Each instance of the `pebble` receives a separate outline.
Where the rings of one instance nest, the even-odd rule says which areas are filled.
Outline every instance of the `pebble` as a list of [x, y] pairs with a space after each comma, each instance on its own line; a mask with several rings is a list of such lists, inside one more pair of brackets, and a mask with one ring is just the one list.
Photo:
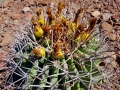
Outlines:
[[10, 44], [13, 40], [13, 38], [10, 34], [6, 33], [3, 38], [2, 43], [1, 41], [0, 46], [4, 46]]
[[30, 12], [27, 16], [30, 21], [31, 19], [33, 15], [32, 15]]
[[10, 0], [4, 0], [3, 5], [4, 9], [6, 7], [8, 7], [9, 1]]
[[116, 34], [115, 33], [111, 33], [111, 35], [109, 35], [110, 40], [115, 41], [116, 39]]
[[22, 18], [21, 17], [21, 14], [16, 13], [12, 13], [11, 16], [11, 17], [13, 20], [18, 19]]
[[103, 22], [100, 27], [102, 31], [104, 31], [106, 32], [103, 32], [103, 36], [105, 36], [109, 38], [110, 40], [115, 41], [116, 39], [116, 34], [112, 32], [114, 31], [113, 26], [106, 22]]
[[5, 8], [13, 5], [11, 4], [15, 1], [13, 0], [3, 0], [3, 7]]
[[92, 16], [97, 17], [100, 15], [100, 11], [95, 10], [97, 11], [92, 12]]
[[24, 7], [22, 11], [25, 13], [26, 12], [30, 11], [30, 8], [28, 7]]
[[103, 13], [102, 16], [105, 21], [109, 20], [113, 14], [111, 13]]
[[27, 0], [30, 5], [34, 5], [34, 0]]
[[113, 26], [106, 22], [103, 22], [100, 27], [101, 29], [106, 30], [109, 32], [112, 32], [113, 30]]

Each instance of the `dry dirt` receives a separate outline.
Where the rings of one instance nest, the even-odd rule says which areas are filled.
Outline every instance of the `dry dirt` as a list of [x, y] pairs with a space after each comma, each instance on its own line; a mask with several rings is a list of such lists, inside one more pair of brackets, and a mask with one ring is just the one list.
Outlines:
[[[50, 4], [51, 5], [56, 6], [58, 1], [59, 0], [0, 0], [0, 73], [1, 73], [5, 72], [4, 68], [7, 66], [6, 62], [4, 61], [9, 59], [9, 52], [10, 46], [14, 40], [15, 37], [13, 36], [15, 35], [25, 28], [26, 22], [30, 21], [30, 20], [32, 16], [37, 10], [39, 7], [43, 7], [43, 8]], [[76, 7], [77, 9], [76, 5], [80, 5], [79, 6], [84, 8], [85, 12], [87, 12], [89, 18], [89, 16], [97, 17], [101, 24], [100, 26], [101, 30], [105, 30], [107, 31], [103, 34], [104, 36], [109, 35], [107, 36], [110, 41], [109, 46], [110, 50], [112, 48], [114, 51], [109, 52], [109, 54], [113, 56], [114, 60], [111, 68], [114, 68], [118, 73], [113, 76], [111, 80], [114, 80], [111, 82], [117, 82], [117, 84], [116, 85], [112, 84], [109, 86], [111, 86], [109, 90], [119, 90], [120, 84], [120, 74], [119, 76], [120, 70], [119, 72], [120, 68], [120, 0], [62, 0], [68, 4], [71, 4], [71, 7]], [[70, 13], [73, 10], [69, 10]], [[2, 80], [1, 78], [0, 80]], [[101, 90], [100, 88], [99, 90]], [[109, 33], [111, 34], [108, 34]]]

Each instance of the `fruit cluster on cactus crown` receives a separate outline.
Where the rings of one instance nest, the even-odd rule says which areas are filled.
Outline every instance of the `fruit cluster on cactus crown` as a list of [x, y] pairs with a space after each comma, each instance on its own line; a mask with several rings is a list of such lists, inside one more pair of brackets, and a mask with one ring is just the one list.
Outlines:
[[42, 11], [41, 7], [36, 13], [37, 15], [37, 19], [34, 17], [32, 17], [31, 22], [32, 22], [34, 27], [34, 31], [33, 31], [35, 36], [39, 41], [41, 38], [44, 39], [45, 45], [44, 43], [44, 47], [50, 45], [52, 49], [52, 56], [56, 59], [60, 59], [64, 54], [69, 52], [71, 49], [73, 45], [73, 44], [83, 42], [87, 40], [91, 33], [95, 25], [97, 19], [95, 18], [91, 18], [89, 21], [89, 25], [86, 30], [85, 27], [85, 25], [81, 22], [80, 22], [82, 18], [83, 12], [83, 8], [78, 9], [78, 10], [73, 21], [70, 21], [69, 18], [64, 17], [62, 14], [62, 10], [65, 6], [66, 5], [62, 2], [59, 2], [58, 5], [58, 10], [56, 14], [56, 15], [52, 13], [52, 11], [49, 7], [46, 11], [48, 17], [46, 23], [41, 13]]

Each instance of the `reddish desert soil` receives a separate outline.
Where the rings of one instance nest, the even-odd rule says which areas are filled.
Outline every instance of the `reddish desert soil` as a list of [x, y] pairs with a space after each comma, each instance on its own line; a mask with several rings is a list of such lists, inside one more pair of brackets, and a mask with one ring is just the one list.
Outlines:
[[[2, 75], [4, 75], [5, 71], [4, 69], [7, 65], [5, 61], [9, 59], [9, 54], [10, 46], [14, 40], [15, 37], [13, 36], [15, 35], [25, 28], [26, 22], [30, 21], [30, 20], [32, 16], [37, 10], [41, 5], [43, 8], [50, 4], [56, 7], [58, 0], [0, 0], [0, 78], [0, 85], [2, 80]], [[93, 16], [99, 18], [99, 19], [101, 22], [100, 28], [107, 31], [108, 32], [104, 33], [104, 36], [108, 35], [106, 33], [110, 33], [108, 36], [108, 39], [110, 39], [109, 48], [111, 49], [115, 50], [108, 53], [114, 58], [113, 64], [112, 62], [110, 68], [117, 70], [115, 72], [113, 72], [111, 73], [115, 73], [117, 72], [117, 74], [113, 74], [115, 75], [110, 77], [112, 77], [111, 82], [114, 82], [109, 86], [110, 90], [119, 90], [120, 84], [120, 74], [119, 76], [120, 70], [120, 0], [63, 0], [64, 2], [71, 3], [71, 7], [76, 7], [76, 5], [80, 5], [79, 6], [84, 8], [85, 12], [87, 12], [88, 16]], [[113, 84], [116, 83], [117, 81], [117, 84]], [[70, 10], [69, 10], [70, 12], [72, 11]], [[101, 90], [103, 89], [98, 89]], [[2, 70], [4, 71], [1, 71]]]

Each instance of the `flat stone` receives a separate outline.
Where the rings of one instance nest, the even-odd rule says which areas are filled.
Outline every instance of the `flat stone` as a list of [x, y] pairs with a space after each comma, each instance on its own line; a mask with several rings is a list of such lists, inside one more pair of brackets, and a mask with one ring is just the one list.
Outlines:
[[30, 21], [33, 15], [30, 13], [26, 16], [29, 18]]
[[108, 32], [112, 32], [113, 30], [113, 26], [106, 22], [103, 22], [100, 27], [102, 30], [106, 30]]
[[8, 7], [9, 1], [10, 0], [4, 0], [3, 5], [3, 7]]
[[46, 6], [49, 2], [49, 0], [48, 1], [46, 0], [39, 0], [39, 4], [44, 5], [42, 6]]
[[11, 17], [13, 20], [16, 19], [20, 19], [21, 18], [21, 14], [15, 13], [11, 13]]
[[97, 17], [100, 15], [100, 11], [95, 10], [97, 11], [92, 12], [92, 16]]
[[111, 13], [103, 13], [102, 16], [105, 21], [109, 20], [113, 14]]
[[22, 11], [25, 13], [26, 12], [30, 11], [30, 8], [28, 7], [24, 7]]
[[30, 5], [34, 5], [34, 0], [27, 0]]
[[3, 0], [3, 7], [5, 8], [11, 6], [12, 6], [12, 2], [14, 2], [14, 0]]
[[3, 38], [2, 43], [1, 41], [0, 46], [2, 46], [9, 45], [13, 40], [13, 38], [10, 34], [6, 33]]
[[117, 34], [113, 33], [107, 37], [111, 38], [110, 39], [110, 40], [115, 41], [116, 39], [116, 35]]
[[101, 34], [105, 37], [108, 37], [110, 40], [115, 41], [116, 39], [116, 34], [112, 33], [114, 32], [113, 26], [106, 22], [103, 22], [100, 27], [101, 29], [102, 32], [103, 30], [103, 34]]

